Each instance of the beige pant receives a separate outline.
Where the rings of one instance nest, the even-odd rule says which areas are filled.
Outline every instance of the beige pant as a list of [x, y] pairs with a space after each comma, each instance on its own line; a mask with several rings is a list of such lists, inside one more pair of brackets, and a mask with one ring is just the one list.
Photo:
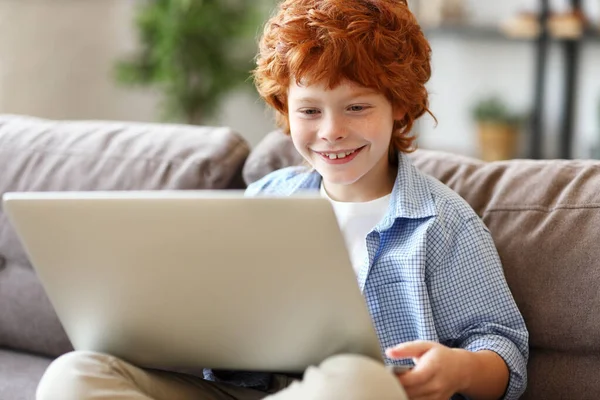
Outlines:
[[289, 382], [281, 376], [274, 380], [273, 394], [204, 380], [190, 375], [142, 369], [109, 355], [79, 351], [63, 355], [52, 363], [42, 378], [38, 387], [36, 399], [41, 400], [84, 400], [88, 399], [135, 400], [149, 399], [164, 400], [251, 400], [259, 399], [278, 400], [371, 400], [407, 400], [406, 395], [399, 382], [383, 365], [365, 357], [350, 355], [335, 356], [325, 361], [318, 367], [307, 368], [302, 381], [297, 381], [288, 386]]

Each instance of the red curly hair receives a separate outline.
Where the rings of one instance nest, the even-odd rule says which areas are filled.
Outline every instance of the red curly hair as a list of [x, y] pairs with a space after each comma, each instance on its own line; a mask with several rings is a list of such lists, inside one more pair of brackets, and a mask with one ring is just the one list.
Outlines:
[[427, 112], [432, 115], [428, 107], [428, 95], [425, 86], [431, 75], [431, 48], [414, 16], [410, 11], [405, 0], [284, 0], [279, 6], [274, 16], [266, 23], [257, 56], [257, 67], [253, 72], [256, 86], [261, 97], [277, 111], [277, 123], [286, 133], [290, 134], [287, 99], [288, 90], [292, 77], [299, 83], [308, 84], [326, 81], [329, 88], [334, 88], [344, 80], [349, 80], [365, 87], [372, 88], [385, 95], [392, 104], [406, 113], [401, 121], [395, 121], [390, 151], [411, 152], [416, 138], [411, 132], [415, 120]]

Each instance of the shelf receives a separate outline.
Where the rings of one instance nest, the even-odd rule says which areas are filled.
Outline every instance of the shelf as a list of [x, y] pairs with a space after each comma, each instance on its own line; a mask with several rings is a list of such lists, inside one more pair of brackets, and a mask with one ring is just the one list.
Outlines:
[[[497, 27], [493, 26], [459, 25], [448, 25], [436, 27], [422, 27], [426, 36], [431, 39], [436, 38], [441, 38], [456, 37], [464, 39], [477, 40], [490, 40], [512, 42], [532, 42], [537, 40], [537, 37], [525, 37], [521, 38], [508, 36]], [[600, 42], [600, 29], [593, 28], [585, 31], [584, 35], [578, 39], [570, 39], [549, 37], [550, 40], [556, 42], [582, 41], [587, 42]]]
[[534, 39], [514, 39], [507, 36], [496, 27], [494, 26], [457, 25], [446, 25], [448, 26], [430, 27], [424, 27], [423, 30], [426, 36], [431, 39], [434, 38], [439, 38], [458, 37], [462, 39], [483, 40], [514, 41], [530, 41]]

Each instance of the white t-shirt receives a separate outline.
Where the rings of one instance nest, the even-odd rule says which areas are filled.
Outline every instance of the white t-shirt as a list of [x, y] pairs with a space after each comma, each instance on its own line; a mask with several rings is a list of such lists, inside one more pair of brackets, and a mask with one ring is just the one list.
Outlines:
[[320, 190], [321, 195], [329, 200], [332, 204], [341, 231], [343, 235], [353, 268], [357, 275], [362, 267], [366, 262], [368, 254], [366, 244], [366, 237], [381, 220], [386, 214], [389, 204], [391, 193], [385, 196], [368, 202], [340, 202], [332, 200], [327, 194], [322, 184]]

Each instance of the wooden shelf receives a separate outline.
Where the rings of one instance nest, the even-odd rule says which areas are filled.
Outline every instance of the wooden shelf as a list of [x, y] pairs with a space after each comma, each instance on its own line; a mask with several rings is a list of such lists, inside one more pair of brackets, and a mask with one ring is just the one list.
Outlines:
[[[497, 27], [493, 26], [459, 25], [447, 25], [436, 27], [423, 27], [423, 31], [428, 38], [440, 38], [457, 37], [462, 39], [479, 40], [509, 41], [518, 42], [531, 42], [536, 41], [539, 37], [525, 37], [521, 38], [508, 36]], [[600, 28], [592, 28], [585, 31], [584, 35], [580, 38], [576, 39], [557, 38], [550, 36], [550, 40], [558, 42], [578, 41], [591, 42], [600, 42]]]
[[429, 27], [423, 27], [423, 31], [428, 38], [441, 38], [458, 37], [462, 39], [481, 40], [512, 41], [530, 41], [534, 39], [514, 39], [507, 36], [496, 26], [457, 25], [445, 25], [447, 26]]

